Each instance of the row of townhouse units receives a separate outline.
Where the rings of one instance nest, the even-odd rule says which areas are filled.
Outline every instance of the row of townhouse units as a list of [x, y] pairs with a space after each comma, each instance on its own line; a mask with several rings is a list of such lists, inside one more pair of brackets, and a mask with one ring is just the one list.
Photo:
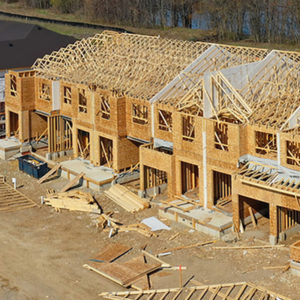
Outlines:
[[224, 200], [229, 202], [236, 231], [240, 230], [240, 223], [250, 215], [249, 207], [255, 212], [268, 216], [270, 221], [270, 241], [275, 244], [278, 238], [297, 226], [300, 221], [300, 148], [299, 122], [300, 118], [299, 73], [299, 53], [211, 44], [207, 43], [178, 41], [145, 36], [105, 32], [91, 38], [85, 39], [37, 60], [30, 71], [10, 71], [6, 76], [6, 136], [17, 135], [21, 142], [46, 136], [48, 143], [48, 157], [55, 157], [72, 152], [75, 158], [79, 156], [89, 159], [94, 165], [103, 165], [121, 172], [139, 163], [141, 194], [157, 193], [167, 185], [169, 199], [194, 191], [202, 206], [211, 209]]

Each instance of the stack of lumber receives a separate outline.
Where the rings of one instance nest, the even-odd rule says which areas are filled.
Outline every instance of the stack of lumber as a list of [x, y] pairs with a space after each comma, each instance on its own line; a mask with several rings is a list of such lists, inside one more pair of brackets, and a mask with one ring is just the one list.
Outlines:
[[117, 184], [115, 184], [107, 191], [105, 191], [105, 193], [110, 199], [123, 208], [127, 211], [130, 212], [136, 212], [144, 209], [149, 207], [149, 203], [145, 200], [137, 196], [137, 195], [130, 191], [125, 187], [121, 185]]
[[98, 205], [95, 201], [93, 197], [89, 193], [85, 193], [80, 191], [70, 191], [72, 192], [55, 193], [51, 194], [47, 194], [47, 195], [44, 199], [45, 204], [49, 205], [53, 207], [57, 210], [61, 209], [62, 208], [70, 210], [90, 212], [92, 213], [96, 213], [100, 214], [101, 210]]
[[38, 206], [35, 202], [27, 197], [23, 194], [16, 190], [5, 182], [4, 177], [0, 175], [0, 211], [15, 211]]

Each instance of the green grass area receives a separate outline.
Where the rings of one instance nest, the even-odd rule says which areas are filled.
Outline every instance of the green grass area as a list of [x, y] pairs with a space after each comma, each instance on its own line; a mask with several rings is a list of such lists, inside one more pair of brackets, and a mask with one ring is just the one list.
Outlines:
[[[8, 12], [31, 16], [69, 21], [84, 22], [102, 25], [122, 28], [128, 31], [138, 34], [158, 36], [165, 38], [177, 39], [195, 41], [205, 41], [214, 40], [215, 32], [211, 31], [204, 31], [199, 29], [177, 28], [146, 28], [126, 26], [121, 26], [117, 24], [109, 24], [89, 20], [78, 14], [63, 14], [58, 12], [53, 9], [38, 9], [26, 8], [20, 2], [11, 3], [7, 3], [1, 0], [0, 1], [0, 10]], [[58, 33], [73, 36], [79, 39], [94, 35], [102, 30], [74, 26], [55, 24], [38, 21], [30, 21], [17, 18], [13, 18], [2, 16], [0, 16], [0, 20], [9, 20], [40, 25], [47, 29], [52, 30]], [[241, 46], [274, 49], [293, 51], [300, 51], [300, 45], [288, 44], [255, 43], [252, 39], [246, 39], [238, 42], [228, 41], [218, 41], [218, 43]]]

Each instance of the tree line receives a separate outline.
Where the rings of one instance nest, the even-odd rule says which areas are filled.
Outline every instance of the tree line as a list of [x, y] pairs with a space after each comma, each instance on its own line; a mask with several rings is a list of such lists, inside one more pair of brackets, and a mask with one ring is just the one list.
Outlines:
[[300, 5], [300, 0], [21, 0], [26, 6], [38, 8], [53, 8], [63, 13], [73, 13], [80, 14], [89, 19], [112, 24], [145, 27], [179, 27], [194, 28], [198, 26], [195, 21], [203, 19], [207, 28], [215, 31], [218, 40], [240, 40], [248, 36], [253, 37], [256, 42], [261, 42], [284, 43], [284, 42], [295, 43], [299, 43]]

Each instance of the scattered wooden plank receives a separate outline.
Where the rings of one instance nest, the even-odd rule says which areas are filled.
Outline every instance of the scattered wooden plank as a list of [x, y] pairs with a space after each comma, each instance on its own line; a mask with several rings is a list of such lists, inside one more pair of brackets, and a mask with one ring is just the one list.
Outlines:
[[64, 186], [60, 192], [65, 192], [69, 189], [83, 177], [86, 174], [82, 172], [79, 174], [69, 182], [68, 183], [65, 187]]
[[191, 248], [198, 247], [206, 245], [212, 244], [216, 242], [216, 240], [214, 240], [210, 241], [204, 242], [192, 244], [190, 245], [185, 245], [172, 248], [167, 249], [162, 251], [161, 253], [177, 251], [178, 250], [186, 249]]
[[284, 245], [265, 245], [263, 246], [242, 246], [222, 247], [212, 247], [212, 249], [219, 250], [239, 250], [256, 249], [266, 249], [279, 248], [283, 248], [286, 246]]
[[61, 164], [56, 164], [51, 170], [38, 180], [39, 185], [40, 184], [44, 182], [46, 180], [53, 174], [58, 171], [61, 167]]
[[117, 243], [110, 243], [112, 244], [108, 244], [94, 259], [99, 260], [106, 262], [111, 262], [115, 260], [126, 253], [133, 248], [131, 247], [123, 244]]

